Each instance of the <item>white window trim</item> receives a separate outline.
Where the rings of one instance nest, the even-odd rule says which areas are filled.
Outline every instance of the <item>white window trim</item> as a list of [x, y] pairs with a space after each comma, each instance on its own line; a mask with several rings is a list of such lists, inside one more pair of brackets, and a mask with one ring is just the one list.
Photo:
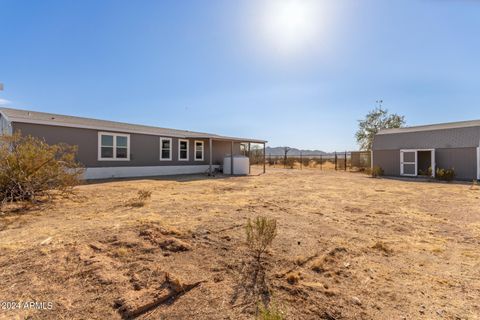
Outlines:
[[[187, 139], [179, 139], [178, 142], [178, 160], [181, 161], [189, 161], [189, 140]], [[180, 155], [181, 153], [180, 142], [185, 142], [187, 143], [187, 147], [186, 152], [187, 150], [187, 157], [183, 159], [182, 159]]]
[[[97, 160], [100, 161], [130, 161], [130, 134], [117, 133], [109, 132], [98, 132], [98, 156]], [[101, 155], [101, 139], [102, 135], [106, 135], [113, 136], [113, 158], [102, 158]], [[126, 137], [127, 139], [127, 158], [117, 158], [116, 155], [116, 148], [117, 150], [116, 141], [116, 137]]]
[[[194, 160], [197, 161], [204, 161], [205, 148], [205, 144], [204, 141], [195, 140], [194, 147]], [[197, 151], [197, 143], [201, 143], [202, 145], [202, 157], [201, 159], [197, 159], [196, 155]]]
[[[435, 177], [436, 173], [435, 151], [435, 149], [401, 149], [400, 152], [400, 172], [401, 176], [414, 176], [414, 177], [418, 176], [418, 152], [421, 151], [430, 151], [431, 153], [431, 161], [432, 173], [432, 177]], [[415, 166], [415, 174], [405, 174], [403, 168], [403, 164], [414, 164]], [[415, 152], [415, 161], [413, 162], [406, 162], [402, 160], [404, 160], [403, 153], [405, 152]]]
[[[160, 161], [171, 161], [172, 159], [173, 147], [172, 142], [172, 138], [164, 137], [160, 137], [160, 152], [159, 157]], [[167, 158], [162, 158], [163, 150], [163, 146], [162, 141], [163, 141], [165, 140], [169, 141], [169, 147], [170, 145], [169, 152], [169, 157]]]

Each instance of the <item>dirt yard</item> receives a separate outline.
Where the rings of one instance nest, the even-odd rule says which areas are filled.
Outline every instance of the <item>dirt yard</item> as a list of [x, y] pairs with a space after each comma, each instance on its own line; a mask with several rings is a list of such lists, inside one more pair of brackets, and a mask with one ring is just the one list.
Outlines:
[[[270, 303], [283, 311], [287, 319], [480, 319], [480, 190], [473, 190], [470, 185], [404, 181], [389, 179], [373, 179], [361, 174], [308, 169], [302, 170], [272, 169], [262, 176], [206, 178], [202, 176], [105, 182], [80, 186], [72, 199], [60, 199], [39, 209], [6, 213], [0, 216], [0, 301], [44, 302], [44, 306], [7, 310], [8, 304], [2, 303], [0, 319], [115, 319], [134, 317], [141, 319], [254, 319], [259, 299]], [[252, 284], [249, 255], [245, 243], [245, 222], [259, 215], [278, 219], [278, 234], [264, 261], [266, 273]], [[132, 202], [139, 190], [150, 190], [153, 196], [144, 204]]]

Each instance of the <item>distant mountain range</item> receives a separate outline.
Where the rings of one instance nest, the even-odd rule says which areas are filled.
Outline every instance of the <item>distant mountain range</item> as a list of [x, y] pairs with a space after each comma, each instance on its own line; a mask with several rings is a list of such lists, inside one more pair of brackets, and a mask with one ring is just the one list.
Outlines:
[[[319, 150], [307, 150], [292, 148], [291, 147], [288, 153], [289, 156], [299, 156], [301, 152], [304, 155], [319, 155], [317, 156], [324, 155], [331, 155], [331, 153], [329, 153]], [[284, 147], [266, 147], [266, 156], [270, 155], [275, 156], [284, 155]]]

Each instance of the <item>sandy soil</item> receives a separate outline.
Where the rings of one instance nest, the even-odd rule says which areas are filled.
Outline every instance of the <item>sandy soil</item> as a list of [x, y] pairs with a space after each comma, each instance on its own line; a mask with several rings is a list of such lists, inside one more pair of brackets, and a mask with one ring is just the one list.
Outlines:
[[[368, 178], [362, 174], [307, 169], [295, 170], [272, 168], [264, 176], [206, 178], [202, 176], [105, 182], [80, 186], [73, 199], [60, 199], [39, 209], [3, 214], [0, 219], [0, 301], [22, 301], [53, 302], [52, 310], [34, 309], [0, 310], [0, 318], [63, 319], [117, 319], [132, 316], [144, 319], [254, 319], [259, 299], [273, 303], [283, 311], [288, 319], [480, 319], [480, 190], [472, 190], [469, 185]], [[264, 261], [265, 273], [255, 285], [251, 281], [250, 259], [245, 243], [245, 225], [247, 218], [260, 215], [278, 219], [278, 235]], [[139, 190], [152, 190], [152, 196], [143, 207], [131, 203]]]

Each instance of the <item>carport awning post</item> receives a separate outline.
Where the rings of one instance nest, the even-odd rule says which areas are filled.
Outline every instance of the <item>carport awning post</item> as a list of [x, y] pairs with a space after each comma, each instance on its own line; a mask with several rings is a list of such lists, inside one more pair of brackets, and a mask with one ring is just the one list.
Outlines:
[[213, 152], [212, 147], [212, 140], [210, 137], [209, 142], [209, 174], [211, 177], [212, 173], [212, 156]]
[[233, 153], [234, 147], [234, 142], [232, 139], [231, 144], [231, 168], [230, 166], [231, 171], [231, 175], [234, 175], [234, 160], [233, 156], [234, 157]]

